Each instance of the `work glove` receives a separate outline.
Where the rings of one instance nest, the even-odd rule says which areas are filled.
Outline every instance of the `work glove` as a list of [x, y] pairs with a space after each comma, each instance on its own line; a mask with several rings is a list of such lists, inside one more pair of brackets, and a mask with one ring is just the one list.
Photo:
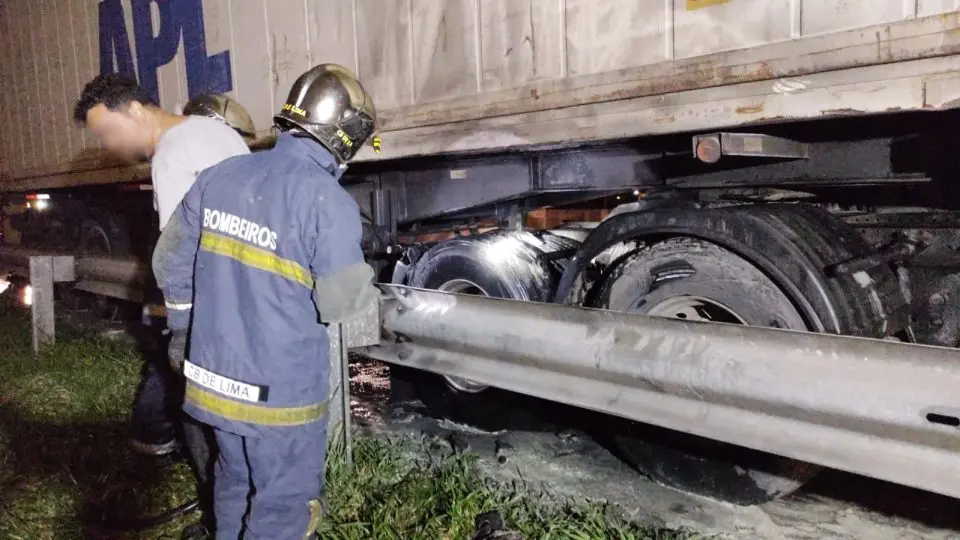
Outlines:
[[168, 346], [168, 360], [172, 369], [178, 374], [182, 374], [183, 370], [183, 363], [186, 357], [187, 335], [186, 331], [172, 331], [170, 340]]

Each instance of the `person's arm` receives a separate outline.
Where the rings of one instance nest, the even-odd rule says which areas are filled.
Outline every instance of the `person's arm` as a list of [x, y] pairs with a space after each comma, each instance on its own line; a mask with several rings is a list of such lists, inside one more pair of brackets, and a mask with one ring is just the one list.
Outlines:
[[201, 182], [198, 181], [188, 192], [162, 231], [153, 253], [152, 263], [155, 279], [164, 296], [167, 313], [167, 325], [172, 334], [169, 350], [170, 360], [175, 369], [179, 369], [185, 355], [186, 338], [193, 306], [193, 282], [195, 261], [198, 248], [201, 229], [201, 205], [202, 193]]
[[311, 271], [315, 280], [314, 299], [321, 321], [325, 323], [335, 323], [348, 321], [362, 315], [378, 301], [379, 291], [373, 284], [374, 271], [364, 260], [361, 248], [362, 226], [358, 207], [346, 191], [337, 186], [317, 212], [317, 233], [315, 251], [311, 264]]
[[154, 160], [152, 164], [155, 174], [154, 191], [160, 229], [163, 230], [177, 212], [181, 202], [197, 180], [198, 169], [187, 166], [192, 159], [189, 141], [178, 139], [169, 144], [163, 155]]

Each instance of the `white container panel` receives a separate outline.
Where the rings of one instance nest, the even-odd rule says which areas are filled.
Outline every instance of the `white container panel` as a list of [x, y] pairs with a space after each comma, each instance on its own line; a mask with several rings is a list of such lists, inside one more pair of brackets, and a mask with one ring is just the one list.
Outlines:
[[917, 6], [917, 16], [921, 17], [951, 12], [960, 10], [960, 0], [916, 0]]
[[322, 2], [306, 1], [308, 38], [310, 49], [310, 65], [327, 62], [336, 63], [352, 69], [355, 73], [359, 73], [359, 68], [357, 62], [357, 49], [355, 40], [356, 32], [356, 21], [354, 17], [354, 1]]
[[823, 34], [873, 25], [889, 23], [915, 17], [917, 4], [915, 0], [893, 1], [863, 0], [802, 0], [802, 35]]
[[571, 76], [599, 73], [656, 63], [667, 59], [665, 40], [668, 15], [672, 15], [662, 0], [648, 0], [640, 2], [597, 2], [593, 0], [567, 0], [565, 17], [567, 73]]
[[[420, 129], [454, 123], [639, 97], [632, 88], [654, 88], [659, 79], [677, 78], [676, 85], [653, 92], [663, 94], [725, 84], [723, 73], [734, 73], [735, 82], [778, 78], [780, 72], [762, 64], [769, 58], [785, 65], [793, 47], [802, 52], [812, 37], [880, 23], [867, 37], [836, 34], [846, 48], [837, 52], [850, 67], [898, 58], [900, 40], [908, 39], [914, 50], [935, 51], [959, 40], [947, 32], [941, 39], [931, 34], [929, 22], [917, 39], [898, 22], [937, 14], [944, 28], [960, 25], [960, 0], [531, 0], [238, 0], [182, 0], [177, 17], [197, 17], [183, 6], [201, 6], [202, 21], [189, 20], [195, 30], [201, 23], [206, 57], [229, 54], [229, 78], [194, 54], [188, 64], [182, 37], [175, 56], [156, 67], [157, 95], [163, 108], [177, 112], [194, 89], [217, 80], [248, 109], [261, 135], [268, 133], [275, 113], [296, 77], [310, 66], [324, 62], [338, 62], [355, 70], [374, 98], [388, 129]], [[6, 89], [0, 101], [0, 121], [9, 127], [0, 139], [0, 173], [17, 178], [88, 167], [100, 159], [90, 139], [72, 123], [72, 108], [82, 86], [100, 71], [100, 10], [119, 6], [134, 73], [138, 67], [136, 17], [133, 0], [6, 0], [0, 3], [0, 72]], [[150, 2], [149, 25], [157, 33], [162, 25], [160, 3]], [[877, 33], [879, 52], [849, 45]], [[828, 61], [831, 57], [824, 54], [802, 68], [813, 72]], [[604, 90], [625, 80], [622, 97]], [[540, 143], [565, 142], [567, 134], [558, 132], [555, 140], [535, 140]]]
[[33, 83], [32, 79], [26, 72], [26, 48], [17, 44], [23, 34], [17, 24], [23, 19], [9, 3], [4, 3], [7, 7], [5, 15], [6, 21], [2, 26], [3, 30], [2, 35], [6, 41], [11, 77], [6, 85], [13, 97], [4, 114], [3, 122], [14, 136], [8, 139], [8, 147], [3, 153], [11, 158], [7, 160], [11, 172], [23, 170], [29, 161], [27, 150], [32, 142], [32, 131], [29, 125], [23, 122], [23, 114], [20, 108], [27, 106], [29, 96], [27, 87]]
[[366, 88], [373, 96], [378, 108], [382, 110], [413, 104], [414, 84], [413, 79], [413, 44], [411, 40], [411, 12], [409, 0], [356, 0], [353, 4], [356, 11], [356, 33], [355, 46], [358, 53], [358, 75]]
[[687, 0], [673, 0], [674, 32], [673, 48], [676, 58], [687, 58], [736, 49], [747, 48], [790, 39], [800, 35], [793, 33], [794, 9], [800, 5], [800, 1], [736, 0], [713, 4], [693, 9], [686, 9]]
[[270, 75], [271, 111], [279, 110], [286, 98], [289, 90], [297, 78], [311, 67], [311, 54], [308, 40], [306, 4], [303, 0], [271, 0], [265, 3], [268, 34], [267, 38], [270, 54]]
[[483, 73], [481, 85], [484, 91], [493, 91], [514, 88], [536, 81], [563, 78], [566, 71], [566, 53], [564, 41], [565, 23], [562, 1], [518, 2], [514, 0], [485, 0], [481, 5], [481, 47], [480, 56]]
[[412, 55], [414, 86], [414, 103], [427, 102], [466, 96], [480, 92], [478, 54], [480, 50], [479, 42], [478, 2], [474, 0], [409, 0], [412, 14], [412, 38], [407, 38], [412, 44]]
[[[258, 129], [263, 129], [268, 126], [267, 120], [274, 113], [271, 78], [272, 56], [268, 37], [269, 29], [263, 0], [232, 0], [227, 12], [218, 12], [219, 17], [227, 16], [233, 32], [231, 55], [234, 95], [250, 113]], [[208, 50], [208, 53], [220, 52], [216, 50]]]
[[[86, 142], [83, 132], [73, 126], [73, 113], [75, 101], [72, 97], [80, 93], [80, 79], [79, 72], [80, 66], [79, 55], [89, 55], [89, 49], [87, 45], [85, 36], [76, 37], [74, 29], [73, 3], [68, 0], [55, 0], [54, 5], [56, 15], [59, 47], [62, 53], [61, 60], [62, 77], [61, 96], [64, 106], [65, 117], [62, 126], [70, 126], [64, 129], [68, 144], [67, 160], [85, 150]], [[80, 9], [84, 6], [78, 5]]]
[[[19, 23], [15, 23], [19, 30], [23, 45], [21, 49], [22, 60], [26, 82], [25, 93], [26, 100], [21, 102], [26, 111], [39, 111], [44, 103], [45, 72], [42, 68], [43, 64], [41, 31], [42, 21], [37, 3], [31, 0], [20, 13], [15, 13], [15, 20], [19, 19]], [[45, 137], [45, 130], [49, 124], [48, 115], [36, 115], [31, 118], [24, 118], [24, 110], [20, 110], [20, 121], [28, 120], [21, 125], [30, 129], [29, 145], [25, 157], [29, 160], [24, 164], [28, 170], [34, 166], [47, 163], [55, 163], [55, 158], [46, 152], [46, 146], [52, 137]]]
[[[0, 81], [5, 81], [6, 91], [0, 92], [0, 121], [12, 115], [13, 101], [9, 84], [14, 80], [14, 71], [11, 65], [11, 52], [7, 40], [0, 39]], [[0, 177], [12, 170], [11, 161], [15, 158], [11, 151], [12, 145], [11, 139], [15, 136], [10, 125], [4, 129], [0, 129]], [[0, 1], [0, 24], [6, 19], [7, 5]], [[6, 28], [0, 26], [0, 34], [5, 32]]]

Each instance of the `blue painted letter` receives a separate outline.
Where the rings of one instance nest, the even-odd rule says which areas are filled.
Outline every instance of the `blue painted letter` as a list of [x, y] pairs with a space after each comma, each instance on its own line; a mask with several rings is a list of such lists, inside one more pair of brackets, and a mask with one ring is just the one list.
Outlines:
[[[132, 55], [129, 47], [128, 35], [121, 0], [104, 0], [99, 5], [99, 30], [100, 74], [119, 73], [135, 77]], [[114, 62], [114, 56], [116, 60], [116, 66]]]
[[[159, 104], [159, 85], [157, 75], [157, 69], [171, 62], [176, 55], [179, 46], [180, 36], [179, 26], [172, 14], [172, 2], [168, 1], [148, 0], [132, 0], [132, 12], [134, 24], [134, 34], [136, 43], [137, 65], [140, 85], [152, 95]], [[159, 28], [154, 38], [154, 29], [152, 21], [151, 8], [151, 3], [156, 3], [159, 10]]]
[[176, 0], [171, 2], [182, 31], [184, 41], [185, 61], [189, 97], [192, 98], [203, 93], [224, 93], [232, 90], [232, 77], [229, 50], [208, 57], [205, 36], [205, 29], [202, 4], [201, 0]]

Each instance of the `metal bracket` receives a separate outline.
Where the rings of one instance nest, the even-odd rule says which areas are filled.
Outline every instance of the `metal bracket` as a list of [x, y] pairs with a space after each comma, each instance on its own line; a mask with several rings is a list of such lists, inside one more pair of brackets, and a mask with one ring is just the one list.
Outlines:
[[803, 159], [809, 158], [809, 148], [807, 144], [779, 137], [762, 134], [736, 133], [716, 133], [712, 134], [698, 135], [693, 137], [693, 156], [705, 163], [716, 163], [723, 156], [765, 157], [770, 158]]

